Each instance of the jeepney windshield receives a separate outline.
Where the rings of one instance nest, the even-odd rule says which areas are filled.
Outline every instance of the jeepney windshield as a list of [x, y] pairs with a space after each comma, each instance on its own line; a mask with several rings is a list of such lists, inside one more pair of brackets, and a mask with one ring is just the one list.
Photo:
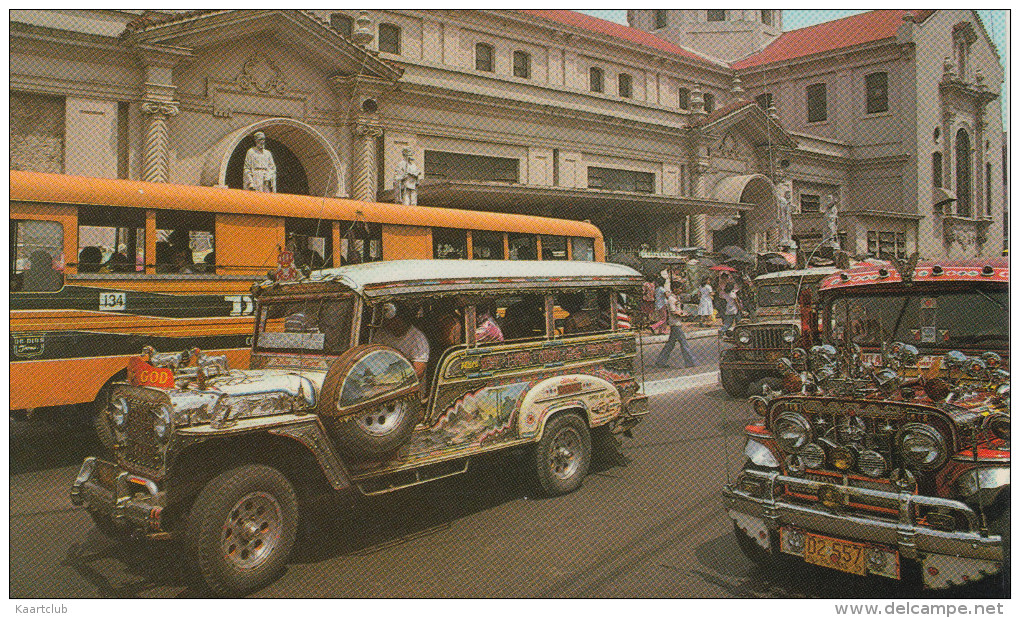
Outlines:
[[1009, 342], [1008, 305], [1008, 292], [1004, 290], [974, 289], [965, 292], [945, 293], [927, 293], [919, 289], [902, 294], [843, 296], [831, 302], [828, 324], [832, 341], [848, 340], [863, 346], [877, 346], [884, 342], [902, 341], [923, 348], [951, 348], [1006, 349]]
[[797, 286], [794, 284], [774, 284], [770, 285], [759, 285], [756, 291], [756, 305], [759, 307], [770, 307], [791, 306], [796, 304]]
[[340, 298], [312, 298], [266, 302], [260, 308], [257, 322], [255, 346], [257, 351], [338, 355], [349, 348], [354, 306], [354, 296]]

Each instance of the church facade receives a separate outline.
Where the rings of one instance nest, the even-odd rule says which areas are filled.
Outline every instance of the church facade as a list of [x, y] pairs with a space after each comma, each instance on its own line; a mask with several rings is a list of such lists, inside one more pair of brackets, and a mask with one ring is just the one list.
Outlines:
[[631, 10], [626, 26], [569, 11], [439, 10], [235, 10], [180, 12], [76, 10], [11, 10], [11, 168], [79, 175], [242, 188], [244, 157], [260, 131], [275, 159], [277, 191], [393, 201], [394, 173], [408, 148], [424, 174], [417, 193], [418, 204], [588, 219], [604, 230], [609, 252], [691, 246], [713, 249], [734, 245], [758, 252], [778, 249], [777, 196], [792, 196], [794, 237], [805, 249], [826, 240], [825, 204], [832, 200], [838, 209], [838, 243], [853, 255], [950, 257], [999, 254], [1005, 244], [1005, 155], [999, 96], [1004, 69], [975, 11], [877, 11], [784, 33], [779, 10]]

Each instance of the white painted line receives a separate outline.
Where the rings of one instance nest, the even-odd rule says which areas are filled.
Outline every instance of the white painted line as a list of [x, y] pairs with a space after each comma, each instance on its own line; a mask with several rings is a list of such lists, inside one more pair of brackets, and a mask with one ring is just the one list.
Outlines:
[[687, 390], [714, 384], [718, 384], [719, 376], [719, 371], [713, 371], [699, 374], [680, 376], [673, 378], [644, 382], [643, 392], [649, 396], [673, 392]]

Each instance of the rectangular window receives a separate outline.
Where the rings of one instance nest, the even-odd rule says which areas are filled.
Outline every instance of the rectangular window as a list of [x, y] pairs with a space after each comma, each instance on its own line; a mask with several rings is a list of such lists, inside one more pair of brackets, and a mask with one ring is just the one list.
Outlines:
[[567, 260], [567, 238], [560, 236], [541, 235], [542, 255], [542, 260]]
[[433, 257], [436, 259], [467, 259], [467, 230], [439, 228], [432, 228], [433, 246]]
[[398, 26], [388, 23], [383, 23], [379, 25], [379, 51], [399, 55], [401, 52], [401, 30]]
[[491, 45], [484, 43], [478, 43], [475, 47], [475, 67], [477, 71], [494, 72], [494, 49]]
[[537, 238], [535, 235], [523, 234], [515, 234], [511, 233], [508, 238], [509, 244], [509, 260], [533, 260], [537, 259]]
[[78, 213], [78, 273], [143, 273], [145, 260], [145, 213], [143, 209], [96, 206], [81, 206]]
[[504, 259], [504, 234], [500, 232], [478, 231], [472, 231], [472, 255], [473, 259]]
[[30, 220], [18, 221], [11, 220], [10, 225], [10, 263], [11, 267], [10, 292], [54, 292], [60, 290], [63, 285], [63, 227], [59, 222]]
[[820, 212], [820, 195], [808, 194], [801, 194], [800, 199], [800, 210], [802, 213], [813, 212]]
[[214, 272], [216, 263], [214, 238], [215, 218], [214, 213], [167, 211], [158, 211], [156, 215], [157, 236], [156, 249], [156, 273], [179, 274], [194, 274], [206, 272]]
[[877, 232], [871, 231], [867, 231], [867, 253], [869, 257], [878, 257], [878, 239]]
[[775, 10], [761, 10], [761, 19], [763, 24], [767, 26], [774, 26], [774, 21], [775, 19], [774, 14]]
[[349, 39], [352, 35], [353, 31], [353, 19], [347, 15], [342, 13], [330, 13], [330, 27], [335, 30], [342, 36]]
[[528, 53], [518, 50], [513, 53], [513, 73], [515, 77], [527, 79], [531, 77], [531, 57]]
[[620, 97], [627, 98], [631, 98], [633, 94], [632, 85], [632, 75], [625, 73], [621, 73], [618, 77], [618, 93]]
[[425, 180], [475, 180], [514, 183], [519, 183], [519, 159], [465, 154], [426, 150], [425, 155]]
[[986, 188], [985, 213], [987, 217], [991, 217], [992, 205], [992, 177], [993, 173], [992, 164], [986, 162], [986, 172], [985, 176]]
[[896, 235], [896, 253], [899, 259], [906, 259], [906, 246], [905, 233], [897, 232]]
[[763, 93], [755, 98], [757, 105], [763, 110], [768, 111], [773, 105], [773, 95], [770, 93]]
[[678, 91], [678, 105], [680, 109], [686, 110], [690, 110], [690, 90], [686, 88], [680, 88]]
[[590, 91], [600, 93], [604, 92], [604, 78], [603, 71], [597, 67], [592, 67], [589, 71], [589, 83]]
[[932, 171], [933, 187], [938, 188], [943, 187], [943, 158], [941, 152], [935, 152], [932, 156]]
[[808, 122], [821, 122], [827, 120], [827, 109], [826, 84], [821, 83], [811, 85], [806, 88]]
[[645, 193], [654, 193], [655, 175], [651, 173], [596, 167], [588, 167], [588, 188]]
[[893, 232], [878, 232], [878, 259], [892, 259], [896, 254], [896, 234]]
[[725, 21], [726, 15], [726, 10], [707, 10], [707, 22], [720, 22]]
[[889, 107], [888, 100], [888, 74], [885, 72], [876, 72], [866, 76], [866, 113], [870, 114], [888, 111]]
[[712, 113], [715, 109], [715, 99], [714, 94], [710, 93], [705, 93], [703, 99], [706, 113]]
[[313, 270], [332, 267], [333, 263], [332, 234], [332, 222], [314, 219], [296, 218], [286, 218], [285, 223], [285, 235], [287, 239], [287, 248], [294, 253], [295, 266], [299, 268], [307, 267]]
[[654, 10], [654, 20], [655, 22], [654, 29], [659, 29], [667, 27], [668, 21], [668, 10]]
[[574, 261], [594, 261], [594, 239], [575, 237], [571, 239], [571, 259]]
[[377, 223], [367, 223], [363, 221], [339, 221], [341, 235], [340, 242], [340, 259], [342, 265], [382, 261], [382, 225]]

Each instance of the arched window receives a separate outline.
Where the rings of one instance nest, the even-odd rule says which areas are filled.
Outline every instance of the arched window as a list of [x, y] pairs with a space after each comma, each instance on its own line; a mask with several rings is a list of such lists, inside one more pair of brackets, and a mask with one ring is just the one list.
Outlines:
[[668, 10], [655, 10], [654, 12], [655, 24], [654, 28], [657, 29], [665, 28], [668, 23]]
[[399, 55], [401, 52], [401, 30], [398, 26], [388, 23], [381, 23], [379, 26], [379, 51]]
[[632, 78], [630, 74], [624, 73], [620, 73], [618, 77], [618, 93], [620, 97], [629, 98], [633, 97], [632, 82]]
[[494, 72], [494, 49], [491, 45], [484, 43], [478, 43], [475, 47], [475, 66], [476, 70], [490, 72]]
[[519, 50], [513, 52], [513, 73], [515, 77], [529, 79], [531, 75], [531, 55], [525, 52]]
[[589, 77], [590, 91], [600, 93], [604, 91], [604, 74], [601, 68], [595, 67], [591, 67], [589, 71]]
[[956, 177], [957, 215], [963, 217], [972, 217], [972, 182], [970, 137], [965, 129], [961, 129], [957, 132], [955, 145], [956, 159]]
[[678, 88], [678, 105], [680, 109], [686, 110], [690, 110], [690, 90], [687, 88]]
[[934, 188], [939, 188], [943, 187], [943, 157], [941, 152], [934, 152], [932, 155], [932, 179]]
[[715, 109], [715, 99], [714, 94], [710, 93], [704, 93], [704, 105], [706, 113], [712, 113]]

